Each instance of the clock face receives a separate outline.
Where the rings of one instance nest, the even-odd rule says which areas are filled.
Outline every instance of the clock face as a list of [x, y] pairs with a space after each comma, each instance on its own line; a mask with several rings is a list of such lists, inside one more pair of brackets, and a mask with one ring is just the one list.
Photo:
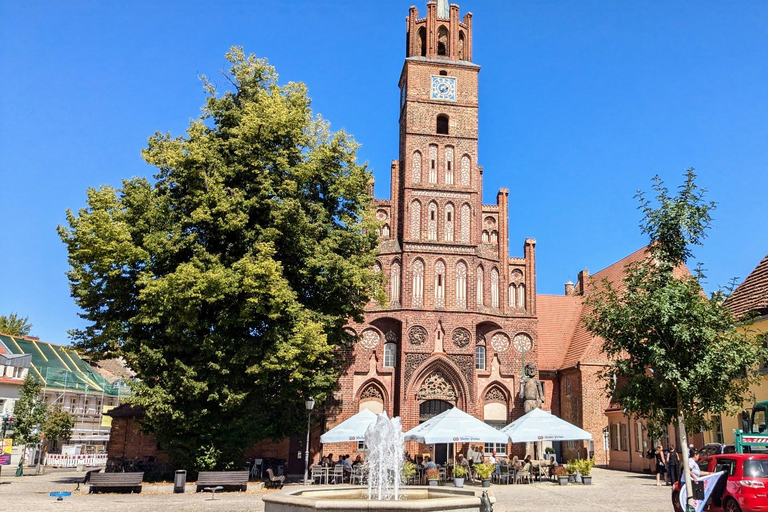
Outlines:
[[431, 79], [430, 99], [456, 101], [456, 81], [455, 77], [441, 76], [432, 76]]

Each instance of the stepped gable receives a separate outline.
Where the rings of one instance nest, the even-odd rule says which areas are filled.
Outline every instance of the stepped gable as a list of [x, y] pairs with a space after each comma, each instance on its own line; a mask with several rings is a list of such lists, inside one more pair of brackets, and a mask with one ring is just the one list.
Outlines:
[[726, 300], [725, 304], [731, 311], [735, 318], [739, 319], [750, 313], [768, 314], [768, 256], [767, 254], [749, 275]]

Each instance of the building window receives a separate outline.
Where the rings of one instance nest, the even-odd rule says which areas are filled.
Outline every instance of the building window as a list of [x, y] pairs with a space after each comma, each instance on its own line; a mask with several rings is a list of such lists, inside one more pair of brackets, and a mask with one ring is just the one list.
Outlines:
[[357, 451], [359, 451], [363, 452], [367, 451], [367, 447], [366, 446], [365, 441], [358, 441], [357, 444]]
[[516, 307], [516, 302], [517, 288], [514, 284], [510, 284], [509, 287], [508, 298], [509, 304], [509, 308], [511, 309], [515, 309]]
[[436, 134], [442, 134], [449, 135], [449, 118], [446, 114], [441, 114], [437, 116], [436, 129]]
[[466, 309], [467, 283], [467, 265], [463, 262], [458, 262], [456, 268], [456, 305], [458, 309]]
[[428, 241], [437, 241], [437, 204], [431, 201], [428, 208]]
[[396, 261], [392, 264], [391, 269], [390, 285], [391, 287], [390, 298], [390, 302], [395, 303], [399, 303], [400, 299], [400, 263]]
[[570, 396], [571, 394], [571, 378], [569, 375], [566, 379], [565, 383], [566, 385], [566, 396]]
[[454, 150], [452, 146], [446, 146], [445, 149], [445, 183], [448, 185], [454, 185], [454, 173], [453, 168]]
[[635, 425], [635, 451], [642, 453], [643, 451], [643, 434], [644, 426], [642, 422], [636, 420]]
[[437, 261], [435, 265], [435, 307], [445, 307], [445, 264], [441, 261]]
[[396, 359], [397, 345], [394, 343], [386, 343], [384, 346], [383, 366], [389, 368], [396, 368]]
[[429, 145], [429, 158], [430, 162], [429, 175], [429, 183], [437, 183], [437, 145]]
[[449, 56], [449, 33], [447, 28], [443, 24], [438, 28], [437, 37], [437, 54], [440, 56]]
[[619, 435], [620, 451], [629, 451], [628, 434], [628, 425], [622, 423], [618, 423], [619, 431]]
[[23, 379], [24, 373], [24, 368], [22, 367], [13, 367], [13, 378], [16, 379]]
[[422, 307], [423, 303], [423, 288], [424, 268], [424, 264], [422, 260], [418, 259], [414, 262], [413, 269], [412, 296], [413, 300], [413, 307]]
[[713, 421], [715, 428], [714, 435], [716, 443], [724, 444], [724, 439], [722, 422], [720, 414], [713, 416]]
[[479, 307], [484, 305], [484, 289], [483, 291], [484, 275], [483, 268], [478, 266], [477, 270], [476, 289], [477, 290], [476, 297], [477, 306]]
[[497, 269], [493, 267], [491, 275], [491, 306], [494, 308], [499, 308], [499, 274]]
[[454, 242], [454, 209], [453, 205], [449, 203], [445, 208], [444, 236], [445, 242]]
[[520, 284], [517, 288], [517, 308], [524, 310], [526, 309], [525, 286], [524, 284]]
[[476, 351], [475, 355], [476, 359], [475, 364], [475, 370], [486, 370], [486, 350], [485, 346], [479, 345], [476, 347]]

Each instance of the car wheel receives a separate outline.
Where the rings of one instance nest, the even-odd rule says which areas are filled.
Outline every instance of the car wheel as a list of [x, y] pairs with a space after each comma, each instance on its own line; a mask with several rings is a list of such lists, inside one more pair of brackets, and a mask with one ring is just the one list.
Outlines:
[[741, 512], [741, 510], [736, 500], [730, 498], [725, 501], [724, 508], [725, 512]]
[[682, 508], [679, 502], [679, 491], [673, 491], [672, 494], [672, 500], [673, 508], [675, 512], [683, 512]]

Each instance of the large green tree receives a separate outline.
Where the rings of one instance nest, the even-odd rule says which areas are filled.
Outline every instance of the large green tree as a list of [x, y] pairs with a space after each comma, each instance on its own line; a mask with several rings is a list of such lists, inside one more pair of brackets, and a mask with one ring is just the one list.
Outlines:
[[[705, 199], [705, 190], [698, 187], [693, 169], [689, 169], [676, 194], [671, 194], [657, 176], [654, 180], [655, 201], [639, 191], [640, 208], [644, 215], [640, 228], [650, 238], [645, 260], [627, 265], [621, 284], [615, 285], [607, 281], [596, 283], [586, 302], [592, 311], [584, 318], [590, 331], [604, 339], [603, 350], [612, 360], [603, 373], [611, 398], [630, 413], [645, 419], [653, 431], [676, 420], [680, 426], [680, 446], [687, 446], [685, 439], [686, 426], [697, 429], [706, 425], [707, 415], [732, 411], [749, 398], [749, 386], [759, 378], [753, 370], [765, 356], [760, 341], [750, 333], [737, 329], [731, 313], [724, 305], [726, 294], [720, 290], [707, 297], [701, 285], [705, 277], [700, 266], [690, 273], [685, 265], [692, 256], [691, 246], [703, 244], [715, 204]], [[687, 450], [684, 454], [687, 470]]]
[[75, 424], [75, 420], [74, 416], [67, 412], [62, 410], [60, 406], [56, 406], [48, 411], [42, 430], [48, 443], [51, 443], [60, 438], [67, 442], [71, 439], [73, 429]]
[[308, 394], [322, 400], [335, 386], [342, 366], [345, 324], [351, 318], [360, 319], [365, 303], [376, 293], [378, 280], [372, 270], [377, 242], [369, 192], [371, 173], [356, 162], [356, 143], [343, 131], [332, 133], [327, 122], [313, 116], [305, 86], [299, 82], [280, 85], [273, 66], [235, 47], [228, 52], [227, 89], [221, 93], [210, 79], [202, 78], [207, 97], [201, 117], [191, 122], [184, 137], [155, 133], [143, 153], [144, 159], [159, 170], [152, 181], [140, 178], [124, 181], [120, 189], [105, 186], [87, 191], [87, 208], [66, 215], [69, 226], [58, 229], [69, 251], [71, 292], [89, 325], [71, 334], [79, 347], [96, 356], [122, 355], [140, 379], [132, 401], [146, 412], [145, 427], [154, 432], [179, 465], [192, 469], [231, 466], [253, 442], [301, 431], [306, 415], [302, 401]]
[[0, 315], [0, 333], [15, 336], [26, 336], [30, 334], [32, 325], [29, 321], [28, 317], [22, 317], [12, 312], [10, 315]]

